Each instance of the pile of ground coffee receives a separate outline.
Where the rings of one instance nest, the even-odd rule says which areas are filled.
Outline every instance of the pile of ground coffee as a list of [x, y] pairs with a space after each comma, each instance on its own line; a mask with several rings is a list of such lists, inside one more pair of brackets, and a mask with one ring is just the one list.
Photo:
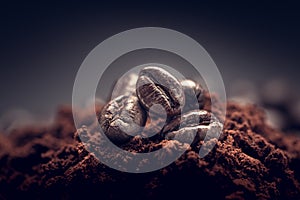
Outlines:
[[[251, 199], [255, 198], [266, 199], [300, 199], [300, 139], [292, 135], [286, 135], [276, 131], [265, 124], [265, 115], [262, 110], [252, 105], [240, 106], [231, 102], [227, 106], [227, 112], [222, 136], [213, 149], [206, 157], [200, 159], [197, 151], [203, 143], [201, 141], [193, 146], [176, 161], [164, 168], [154, 172], [139, 174], [133, 174], [116, 171], [100, 163], [92, 154], [88, 152], [80, 141], [74, 127], [71, 108], [65, 107], [61, 108], [57, 115], [55, 124], [51, 127], [39, 128], [33, 127], [14, 131], [8, 135], [0, 135], [0, 197], [5, 198], [27, 197], [36, 198], [59, 198], [98, 197], [102, 199], [124, 199], [181, 198], [188, 198], [203, 197], [235, 199]], [[144, 144], [137, 140], [134, 148], [145, 148]], [[209, 102], [204, 106], [209, 110]]]

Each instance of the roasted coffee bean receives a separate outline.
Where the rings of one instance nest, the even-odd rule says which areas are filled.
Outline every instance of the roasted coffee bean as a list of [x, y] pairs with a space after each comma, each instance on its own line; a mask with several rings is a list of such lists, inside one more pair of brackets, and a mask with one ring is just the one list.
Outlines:
[[100, 125], [107, 137], [113, 142], [117, 144], [121, 144], [126, 142], [130, 140], [133, 136], [139, 134], [145, 124], [146, 120], [146, 114], [145, 112], [139, 103], [138, 98], [134, 96], [119, 96], [108, 103], [103, 109], [100, 115], [99, 120]]
[[185, 96], [185, 110], [189, 110], [188, 111], [196, 109], [202, 109], [204, 105], [203, 98], [203, 93], [204, 91], [200, 84], [198, 84], [191, 80], [187, 79], [180, 82], [182, 86]]
[[184, 94], [181, 85], [177, 79], [165, 70], [161, 68], [155, 67], [149, 66], [151, 67], [146, 67], [140, 71], [138, 80], [137, 81], [136, 92], [139, 99], [141, 103], [148, 111], [152, 105], [157, 104], [162, 105], [165, 110], [159, 109], [155, 109], [154, 112], [161, 114], [162, 112], [166, 112], [168, 116], [172, 116], [178, 114], [180, 114], [182, 106], [184, 105]]
[[176, 136], [176, 139], [182, 142], [188, 141], [192, 141], [197, 142], [204, 139], [208, 131], [210, 131], [210, 138], [217, 137], [221, 133], [223, 126], [215, 116], [211, 113], [204, 110], [194, 110], [196, 111], [191, 111], [175, 118], [166, 126], [165, 126], [163, 130], [163, 134], [166, 139], [174, 139]]
[[192, 126], [196, 126], [200, 124], [204, 125], [208, 125], [210, 122], [213, 116], [214, 119], [216, 117], [211, 115], [211, 113], [205, 110], [192, 110], [194, 111], [190, 111], [182, 115], [179, 115], [173, 118], [163, 129], [163, 133], [166, 133], [175, 130], [177, 130], [181, 124], [181, 127]]

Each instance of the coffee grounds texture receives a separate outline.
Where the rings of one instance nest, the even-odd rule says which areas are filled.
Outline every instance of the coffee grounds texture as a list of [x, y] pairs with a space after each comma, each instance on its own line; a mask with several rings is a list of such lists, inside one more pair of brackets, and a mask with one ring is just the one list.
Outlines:
[[[52, 126], [43, 128], [31, 127], [15, 130], [8, 135], [0, 134], [0, 198], [7, 199], [17, 198], [64, 199], [92, 198], [96, 197], [100, 199], [150, 199], [179, 198], [192, 199], [206, 197], [214, 199], [300, 199], [300, 140], [297, 136], [284, 134], [273, 129], [266, 125], [264, 112], [259, 108], [253, 105], [245, 105], [241, 106], [236, 103], [228, 103], [226, 118], [222, 135], [210, 153], [205, 157], [200, 159], [197, 152], [201, 146], [206, 145], [200, 142], [191, 147], [177, 160], [168, 166], [154, 172], [135, 174], [122, 172], [109, 168], [97, 160], [92, 153], [88, 152], [77, 135], [72, 116], [72, 110], [68, 107], [61, 107], [57, 115], [55, 122]], [[132, 148], [142, 151], [159, 147], [167, 141], [164, 140], [152, 147], [140, 141], [132, 141]], [[205, 109], [210, 110], [210, 101], [206, 102]]]

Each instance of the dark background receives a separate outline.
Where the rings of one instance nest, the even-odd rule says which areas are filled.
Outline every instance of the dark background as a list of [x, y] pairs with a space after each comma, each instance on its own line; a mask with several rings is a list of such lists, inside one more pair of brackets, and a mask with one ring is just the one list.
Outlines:
[[78, 69], [86, 56], [94, 47], [107, 38], [122, 31], [138, 27], [152, 26], [170, 28], [181, 32], [197, 40], [209, 53], [219, 68], [224, 80], [229, 97], [235, 95], [234, 86], [242, 86], [240, 80], [248, 82], [247, 90], [253, 88], [251, 83], [259, 87], [269, 80], [285, 80], [288, 87], [293, 89], [293, 93], [298, 96], [300, 81], [300, 61], [299, 57], [300, 47], [300, 7], [295, 2], [281, 1], [283, 2], [265, 1], [248, 3], [244, 1], [227, 1], [215, 2], [211, 1], [199, 2], [186, 1], [182, 2], [170, 1], [130, 1], [119, 2], [113, 1], [98, 2], [78, 1], [51, 2], [13, 1], [0, 3], [0, 64], [1, 68], [0, 79], [0, 123], [6, 123], [10, 120], [25, 121], [35, 120], [45, 121], [54, 114], [59, 104], [71, 104], [73, 83]]

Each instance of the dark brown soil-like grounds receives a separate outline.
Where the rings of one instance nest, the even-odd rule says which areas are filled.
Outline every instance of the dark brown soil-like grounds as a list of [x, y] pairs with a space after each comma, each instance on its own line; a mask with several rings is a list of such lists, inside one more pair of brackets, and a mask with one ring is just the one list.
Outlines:
[[228, 103], [226, 119], [222, 136], [213, 149], [206, 157], [200, 159], [196, 150], [204, 143], [200, 142], [190, 149], [170, 165], [162, 169], [150, 173], [136, 174], [127, 173], [114, 170], [100, 163], [92, 154], [87, 151], [76, 135], [76, 130], [74, 126], [71, 109], [67, 107], [61, 108], [57, 115], [55, 124], [49, 127], [41, 128], [25, 128], [14, 131], [8, 135], [0, 134], [0, 199], [24, 198], [61, 199], [85, 198], [112, 199], [150, 199], [177, 198], [192, 199], [204, 197], [215, 199], [300, 199], [300, 139], [292, 135], [286, 135], [270, 128], [265, 123], [265, 113], [254, 105], [241, 106], [235, 103]]

